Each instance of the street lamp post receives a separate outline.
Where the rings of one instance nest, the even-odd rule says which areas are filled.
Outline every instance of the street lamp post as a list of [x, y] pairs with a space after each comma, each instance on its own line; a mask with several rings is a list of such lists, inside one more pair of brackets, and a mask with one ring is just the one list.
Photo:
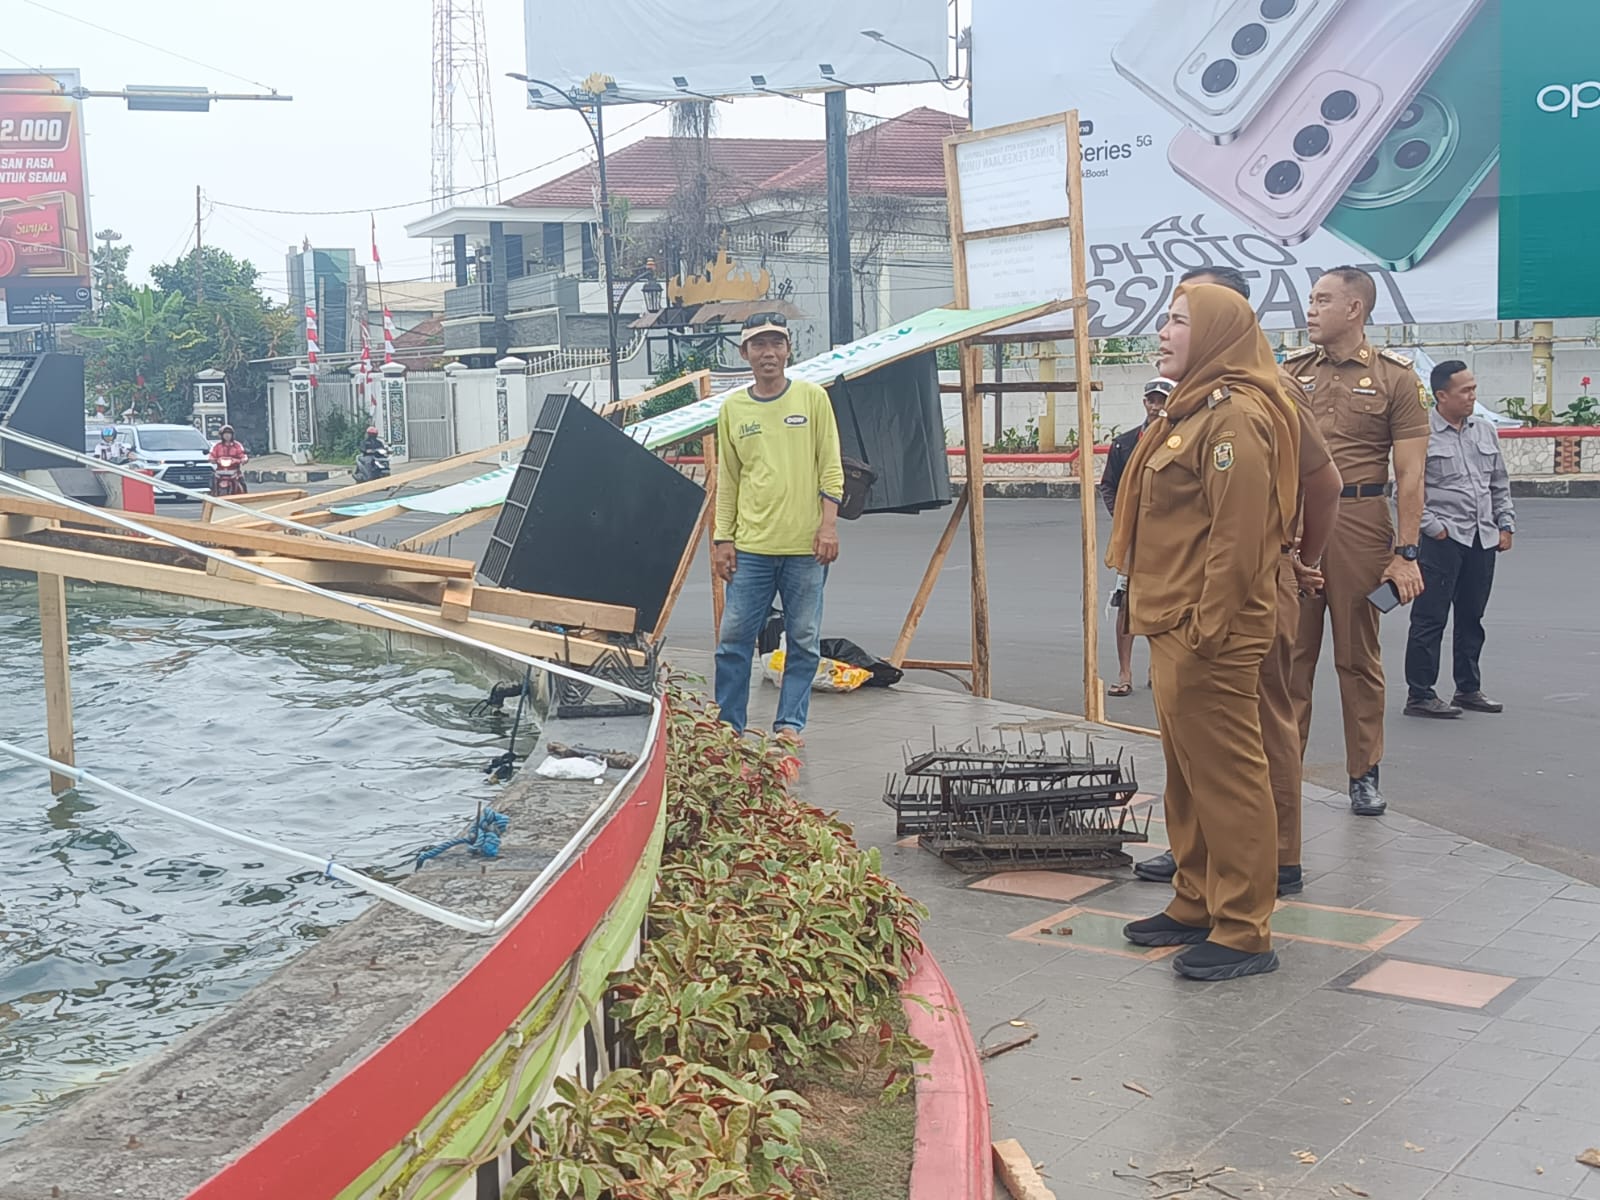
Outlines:
[[[597, 74], [584, 81], [584, 94], [590, 98], [589, 107], [551, 82], [508, 71], [510, 77], [529, 85], [529, 98], [536, 104], [543, 102], [543, 89], [548, 89], [567, 106], [582, 115], [596, 150], [602, 239], [603, 277], [606, 310], [609, 365], [609, 403], [613, 404], [620, 399], [617, 323], [618, 300], [614, 293], [614, 267], [615, 251], [610, 200], [607, 182], [603, 121], [603, 95], [615, 90], [615, 83], [607, 77]], [[623, 411], [615, 408], [613, 420], [620, 425]]]

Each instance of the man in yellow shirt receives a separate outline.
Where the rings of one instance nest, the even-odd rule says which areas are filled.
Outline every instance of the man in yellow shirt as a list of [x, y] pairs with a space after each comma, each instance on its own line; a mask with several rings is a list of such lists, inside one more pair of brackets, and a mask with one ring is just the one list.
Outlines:
[[773, 729], [780, 739], [798, 743], [808, 715], [811, 684], [819, 661], [824, 588], [828, 565], [838, 557], [837, 513], [844, 485], [837, 426], [828, 393], [817, 385], [785, 376], [791, 349], [786, 317], [776, 313], [757, 313], [744, 322], [739, 351], [753, 371], [754, 383], [727, 396], [716, 429], [719, 463], [712, 570], [729, 585], [715, 661], [715, 698], [723, 720], [741, 733], [746, 725], [753, 654], [775, 597], [781, 598], [786, 638], [784, 671]]

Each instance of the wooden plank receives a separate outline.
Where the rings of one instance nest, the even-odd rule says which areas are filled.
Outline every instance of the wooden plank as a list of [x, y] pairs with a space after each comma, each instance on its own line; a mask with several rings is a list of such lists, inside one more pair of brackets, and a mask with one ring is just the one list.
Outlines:
[[[706, 536], [708, 563], [714, 558], [715, 515], [716, 497], [719, 479], [717, 434], [714, 427], [703, 440], [703, 453], [706, 477], [707, 505], [712, 514]], [[711, 572], [711, 587], [713, 626], [713, 646], [720, 640], [720, 627], [725, 609], [725, 582], [717, 576], [713, 568]]]
[[1069, 217], [1063, 216], [1040, 220], [963, 232], [963, 238], [968, 241], [1029, 234], [1068, 228]]
[[388, 521], [404, 513], [403, 507], [396, 503], [358, 516], [335, 521], [327, 526], [328, 531], [347, 535], [362, 529]]
[[982, 368], [982, 350], [967, 346], [961, 354], [963, 384], [967, 389], [963, 397], [963, 421], [967, 468], [966, 492], [969, 498], [968, 524], [971, 559], [972, 655], [973, 670], [972, 689], [974, 695], [983, 698], [991, 697], [990, 642], [990, 624], [986, 550], [984, 482], [984, 455], [981, 400], [975, 387]]
[[[233, 503], [249, 508], [259, 509], [270, 505], [287, 501], [302, 499], [310, 494], [305, 488], [291, 488], [263, 492], [247, 493], [228, 497]], [[201, 519], [203, 523], [209, 523], [222, 514], [231, 514], [231, 510], [209, 499], [204, 502]]]
[[[521, 449], [528, 442], [525, 436], [492, 446], [421, 466], [380, 479], [347, 486], [310, 497], [312, 509], [340, 505], [364, 496], [424, 480], [432, 476], [487, 460], [498, 460], [499, 455]], [[282, 516], [306, 507], [304, 501], [292, 501], [264, 507], [261, 511]], [[236, 521], [249, 521], [241, 516], [231, 515], [218, 524], [230, 524]]]
[[617, 633], [631, 633], [636, 629], [637, 613], [633, 607], [494, 587], [477, 586], [472, 593], [473, 612], [560, 625], [567, 627]]
[[968, 505], [968, 491], [963, 491], [956, 501], [951, 515], [928, 564], [892, 652], [887, 661], [897, 667], [903, 666], [919, 623], [922, 618]]
[[[138, 516], [139, 522], [147, 527], [211, 547], [278, 554], [307, 560], [355, 563], [417, 571], [437, 576], [473, 578], [477, 569], [471, 561], [398, 551], [364, 544], [341, 543], [274, 529], [245, 529], [230, 525], [206, 525], [189, 520], [156, 516]], [[123, 527], [104, 515], [84, 513], [52, 502], [0, 493], [0, 513], [57, 520], [74, 525], [124, 532]]]
[[[436, 608], [398, 602], [371, 603], [364, 610], [294, 588], [256, 579], [247, 582], [196, 570], [10, 541], [0, 543], [0, 567], [180, 596], [393, 632], [423, 634], [387, 616], [401, 614], [437, 629], [445, 629], [527, 655], [585, 667], [614, 648], [606, 644], [475, 617], [460, 625], [445, 623]], [[643, 654], [629, 651], [630, 662], [642, 664]], [[236, 566], [227, 570], [242, 574]]]
[[[977, 389], [980, 394], [1031, 394], [1078, 391], [1076, 380], [1056, 381], [1041, 379], [1040, 380], [996, 381], [981, 382]], [[959, 394], [962, 389], [959, 383], [941, 383], [939, 389], [941, 393]], [[1092, 391], [1104, 391], [1104, 383], [1095, 380], [1092, 385]]]
[[[1081, 309], [1074, 322], [1075, 372], [1079, 381], [1089, 378], [1091, 386], [1077, 389], [1079, 445], [1086, 451], [1078, 456], [1081, 522], [1084, 712], [1088, 720], [1097, 721], [1105, 716], [1103, 684], [1099, 676], [1098, 607], [1098, 557], [1096, 490], [1093, 478], [1095, 459], [1087, 450], [1094, 445], [1093, 366], [1086, 309]], [[1086, 231], [1083, 217], [1082, 158], [1080, 126], [1076, 109], [1067, 115], [1067, 183], [1070, 209], [1072, 292], [1076, 301], [1084, 302], [1087, 295]]]
[[952, 660], [933, 660], [907, 659], [901, 664], [905, 669], [939, 671], [973, 671], [973, 663], [969, 662]]
[[633, 396], [612, 401], [597, 410], [600, 416], [609, 416], [618, 411], [637, 408], [652, 399], [687, 385], [696, 387], [697, 393], [702, 399], [709, 394], [710, 370], [706, 369], [688, 374], [665, 384], [659, 385]]
[[[1062, 123], [1064, 117], [1073, 117], [1076, 125], [1075, 113], [1057, 113], [1050, 115], [997, 126], [971, 130], [964, 133], [953, 135], [945, 139], [946, 145], [952, 147], [956, 145], [1045, 128]], [[958, 193], [954, 181], [947, 178], [947, 193], [953, 197]]]
[[1055, 1193], [1045, 1185], [1038, 1171], [1020, 1143], [1013, 1138], [992, 1143], [992, 1151], [996, 1170], [1013, 1200], [1056, 1200]]
[[492, 506], [476, 509], [457, 515], [427, 531], [403, 540], [396, 545], [396, 549], [404, 551], [420, 551], [437, 544], [467, 529], [492, 519], [497, 519], [503, 508], [503, 503]]
[[[68, 649], [68, 619], [65, 580], [62, 575], [41, 572], [38, 576], [38, 593], [43, 651], [49, 757], [59, 762], [75, 766], [73, 717]], [[50, 778], [53, 795], [59, 795], [74, 787], [70, 779], [52, 772]]]
[[446, 621], [457, 624], [463, 624], [470, 618], [473, 606], [474, 583], [466, 580], [451, 580], [446, 582], [440, 608], [440, 615]]

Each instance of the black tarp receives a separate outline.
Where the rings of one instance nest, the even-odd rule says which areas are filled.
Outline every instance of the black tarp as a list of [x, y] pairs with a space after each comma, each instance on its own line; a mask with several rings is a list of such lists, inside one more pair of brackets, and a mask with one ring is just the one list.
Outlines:
[[864, 512], [916, 513], [952, 503], [936, 357], [928, 351], [882, 367], [849, 382], [838, 380], [828, 388], [840, 434], [842, 454], [867, 462], [877, 473]]

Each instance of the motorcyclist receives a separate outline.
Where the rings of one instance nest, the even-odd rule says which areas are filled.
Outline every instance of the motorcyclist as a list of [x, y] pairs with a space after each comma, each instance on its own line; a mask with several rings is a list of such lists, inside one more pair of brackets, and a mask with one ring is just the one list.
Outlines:
[[234, 467], [242, 467], [249, 457], [244, 447], [236, 438], [232, 425], [224, 425], [219, 432], [219, 441], [213, 445], [209, 453], [209, 457], [214, 466], [219, 466], [228, 459]]
[[100, 431], [100, 440], [95, 449], [95, 457], [108, 462], [117, 463], [124, 463], [129, 457], [129, 447], [121, 440], [116, 426], [106, 425]]
[[387, 454], [387, 448], [376, 426], [368, 426], [365, 431], [365, 436], [360, 448], [360, 454], [379, 455]]

